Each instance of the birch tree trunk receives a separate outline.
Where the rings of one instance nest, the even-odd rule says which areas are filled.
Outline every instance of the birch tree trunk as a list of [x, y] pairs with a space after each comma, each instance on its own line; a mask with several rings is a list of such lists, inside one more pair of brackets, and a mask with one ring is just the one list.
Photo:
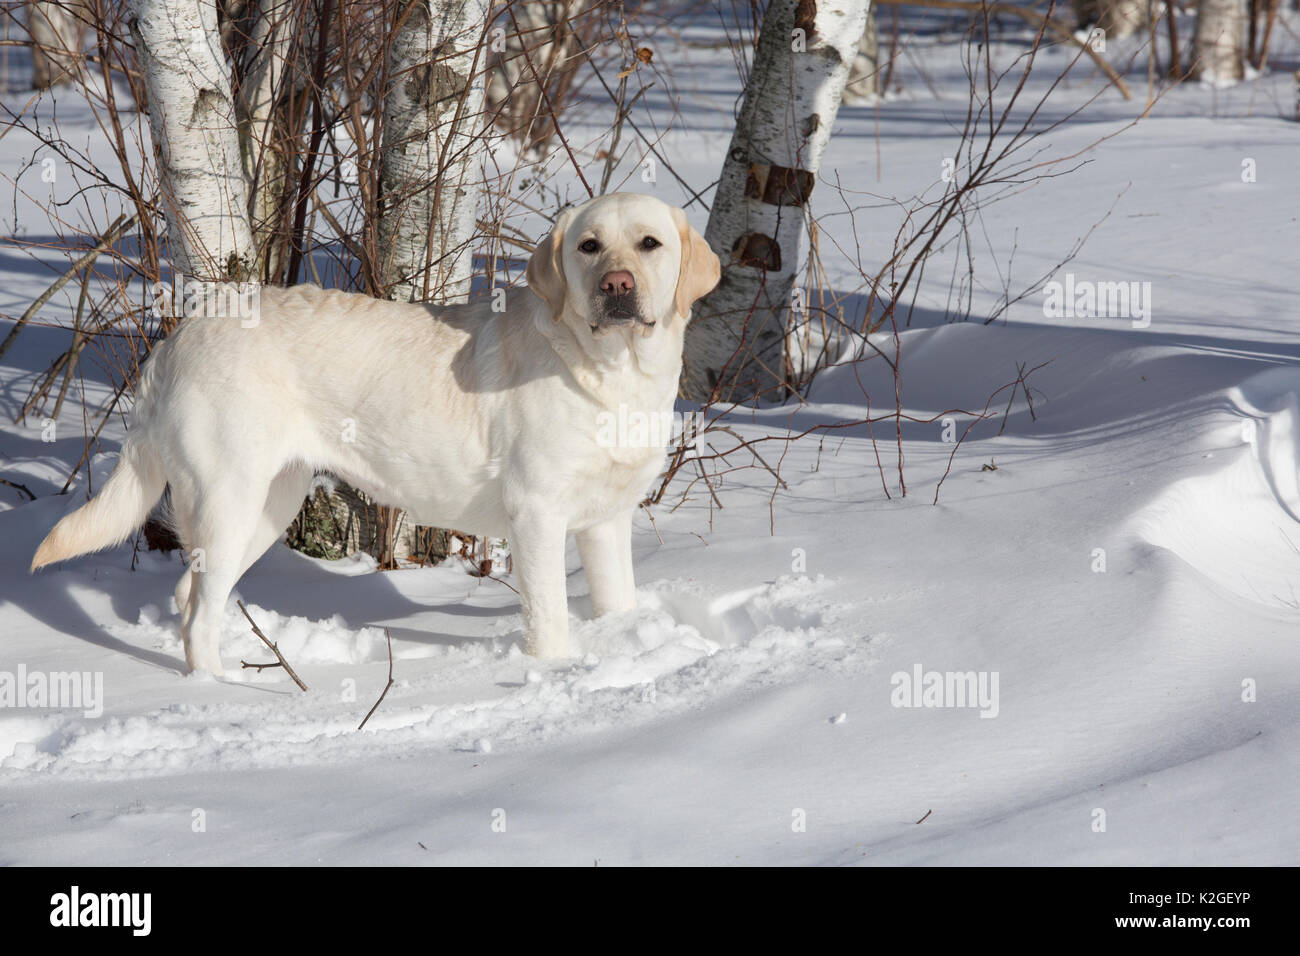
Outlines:
[[1244, 78], [1246, 9], [1245, 0], [1198, 0], [1194, 45], [1192, 78], [1222, 86], [1230, 85]]
[[[413, 9], [389, 46], [388, 87], [385, 92], [381, 156], [379, 246], [384, 256], [382, 273], [390, 299], [413, 301], [460, 302], [468, 300], [473, 272], [472, 248], [482, 183], [478, 159], [483, 143], [485, 54], [481, 43], [488, 19], [490, 0], [413, 0]], [[397, 559], [428, 553], [435, 530], [417, 527], [396, 509], [376, 507], [361, 520], [374, 527], [380, 567], [394, 567]]]
[[243, 281], [252, 276], [253, 248], [230, 81], [217, 28], [217, 12], [214, 0], [132, 0], [131, 32], [149, 92], [151, 133], [161, 173], [172, 268], [186, 277], [207, 281]]
[[1131, 35], [1138, 31], [1147, 29], [1148, 23], [1146, 0], [1074, 0], [1073, 5], [1078, 26], [1096, 25], [1104, 31], [1107, 38], [1117, 38]]
[[743, 104], [724, 163], [705, 237], [724, 263], [720, 286], [695, 307], [696, 318], [687, 329], [683, 390], [692, 400], [707, 400], [716, 388], [720, 398], [740, 401], [771, 390], [784, 382], [784, 343], [805, 223], [805, 211], [830, 136], [867, 16], [869, 0], [772, 0], [765, 14]]
[[847, 105], [870, 105], [876, 102], [880, 93], [879, 35], [876, 19], [876, 8], [874, 4], [869, 7], [867, 18], [862, 36], [858, 44], [857, 53], [853, 61], [843, 97], [843, 103]]
[[490, 0], [411, 0], [412, 11], [389, 45], [388, 87], [385, 92], [381, 161], [379, 243], [385, 257], [382, 270], [390, 299], [454, 302], [468, 299], [472, 271], [471, 242], [474, 236], [481, 183], [477, 160], [482, 138], [484, 55], [481, 40], [488, 18]]
[[[258, 274], [278, 276], [283, 268], [276, 234], [280, 225], [285, 184], [286, 164], [280, 138], [289, 135], [277, 106], [284, 93], [288, 59], [296, 31], [306, 27], [299, 15], [302, 5], [298, 0], [260, 0], [252, 27], [238, 100], [236, 104], [243, 174], [250, 190], [249, 207]], [[307, 77], [289, 78], [301, 88]]]
[[1099, 24], [1106, 32], [1108, 37], [1126, 37], [1147, 29], [1149, 20], [1146, 0], [1105, 0], [1101, 5], [1101, 15]]
[[[582, 42], [575, 30], [575, 19], [583, 13], [584, 0], [532, 0], [526, 3], [518, 3], [497, 22], [505, 32], [503, 42], [490, 43], [490, 75], [486, 85], [486, 103], [488, 112], [502, 132], [516, 140], [527, 155], [540, 158], [555, 133], [555, 125], [548, 106], [560, 110], [582, 59], [581, 50]], [[534, 80], [534, 70], [542, 82]]]
[[33, 0], [27, 4], [29, 33], [33, 42], [33, 89], [46, 89], [74, 78], [77, 72], [76, 60], [81, 48], [85, 11], [79, 0]]

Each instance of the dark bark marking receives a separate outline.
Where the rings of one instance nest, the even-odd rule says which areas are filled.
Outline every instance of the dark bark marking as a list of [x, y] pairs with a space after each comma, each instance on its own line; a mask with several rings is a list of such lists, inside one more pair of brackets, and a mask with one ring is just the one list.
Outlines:
[[749, 165], [744, 196], [774, 206], [804, 206], [809, 198], [815, 183], [815, 178], [810, 171], [780, 166], [770, 166], [758, 163]]
[[733, 251], [738, 265], [778, 272], [781, 268], [781, 253], [780, 246], [774, 238], [758, 233], [752, 233], [738, 239]]
[[815, 0], [799, 0], [795, 10], [794, 27], [805, 31], [806, 38], [810, 40], [816, 34], [816, 27], [817, 5]]

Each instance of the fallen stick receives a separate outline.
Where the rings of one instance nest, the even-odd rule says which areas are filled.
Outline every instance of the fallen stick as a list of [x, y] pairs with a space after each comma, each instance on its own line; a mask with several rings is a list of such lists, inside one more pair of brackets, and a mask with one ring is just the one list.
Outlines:
[[380, 705], [394, 682], [393, 675], [393, 662], [391, 644], [391, 633], [386, 626], [385, 631], [388, 647], [389, 674], [387, 683], [377, 700], [358, 727], [358, 732], [362, 729]]
[[[280, 652], [277, 645], [269, 641], [253, 620], [241, 600], [236, 603], [250, 624], [253, 632], [270, 648], [277, 658], [279, 663], [300, 688], [305, 692], [309, 689], [298, 676]], [[249, 666], [259, 666], [257, 665], [245, 665]], [[261, 665], [265, 666], [275, 666], [273, 665]]]
[[0, 485], [11, 487], [27, 495], [30, 500], [34, 501], [36, 497], [25, 485], [5, 479], [0, 478]]
[[284, 666], [280, 662], [266, 663], [250, 663], [241, 659], [241, 665], [243, 669], [257, 669], [259, 673], [263, 670], [269, 668], [275, 668]]

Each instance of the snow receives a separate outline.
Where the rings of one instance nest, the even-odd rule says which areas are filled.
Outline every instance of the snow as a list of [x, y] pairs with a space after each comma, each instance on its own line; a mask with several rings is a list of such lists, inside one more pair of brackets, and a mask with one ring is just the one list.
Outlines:
[[[0, 863], [749, 864], [1294, 864], [1300, 861], [1300, 481], [1300, 349], [1296, 346], [1293, 86], [1288, 73], [1274, 71], [1225, 91], [1187, 84], [1164, 95], [1147, 119], [1100, 144], [1084, 166], [985, 207], [973, 321], [947, 323], [948, 275], [931, 270], [902, 343], [903, 407], [916, 418], [984, 406], [990, 392], [1033, 365], [1034, 416], [1020, 394], [1006, 417], [973, 428], [932, 506], [951, 451], [939, 422], [904, 427], [906, 498], [899, 495], [891, 426], [873, 429], [892, 497], [886, 498], [866, 428], [834, 429], [773, 450], [788, 490], [759, 467], [727, 474], [716, 507], [699, 486], [675, 509], [684, 481], [635, 526], [638, 609], [593, 620], [574, 548], [569, 556], [573, 659], [544, 663], [524, 656], [514, 579], [470, 577], [461, 562], [380, 574], [365, 558], [325, 563], [277, 546], [242, 579], [236, 595], [310, 688], [303, 693], [281, 669], [240, 669], [274, 660], [232, 601], [224, 620], [225, 679], [186, 676], [172, 597], [180, 560], [126, 546], [28, 577], [31, 552], [59, 516], [85, 498], [85, 478], [56, 496], [84, 446], [78, 402], [68, 402], [55, 442], [42, 442], [40, 420], [0, 425], [0, 474], [33, 490], [36, 502], [0, 485], [0, 669], [103, 673], [104, 715], [92, 719], [73, 709], [0, 708]], [[825, 181], [813, 195], [830, 283], [844, 293], [862, 290], [856, 266], [829, 250], [859, 245], [865, 265], [888, 256], [901, 213], [889, 200], [935, 186], [965, 110], [951, 19], [930, 14], [912, 52], [943, 97], [935, 98], [906, 58], [902, 94], [842, 112], [825, 161], [853, 192], [856, 228]], [[681, 109], [660, 147], [688, 183], [710, 184], [720, 168], [738, 85], [716, 21], [702, 15], [653, 40]], [[1009, 267], [1013, 292], [1049, 271], [1113, 207], [1066, 270], [1087, 281], [1152, 283], [1150, 326], [1115, 317], [1047, 318], [1037, 291], [987, 327]], [[863, 418], [866, 388], [876, 413], [891, 407], [893, 376], [877, 360], [824, 372], [804, 405], [731, 414], [727, 423], [748, 438]], [[930, 671], [998, 675], [997, 717], [983, 720], [978, 707], [894, 707], [892, 677]], [[1133, 103], [1108, 90], [1047, 138], [1052, 155], [1067, 155], [1122, 129], [1142, 112], [1143, 58], [1130, 69]], [[0, 364], [0, 420], [12, 422], [31, 384], [66, 343], [67, 331], [31, 326]], [[0, 313], [17, 316], [63, 266], [57, 250], [37, 250], [35, 262], [11, 246], [0, 252]], [[1086, 62], [1052, 102], [1051, 120], [1083, 104], [1105, 80]], [[565, 125], [575, 149], [596, 153], [604, 114], [594, 105]], [[636, 151], [621, 166], [630, 187], [685, 202], [670, 175], [644, 185]], [[119, 418], [105, 428], [91, 472], [97, 489], [125, 432]], [[44, 217], [21, 190], [15, 206], [28, 238], [49, 238]], [[68, 287], [42, 315], [42, 323], [69, 323], [78, 290]], [[95, 403], [108, 396], [105, 373], [86, 359], [84, 388]], [[35, 147], [13, 130], [0, 143], [11, 169]], [[667, 125], [673, 103], [661, 83], [642, 100]], [[387, 628], [392, 636], [394, 684], [363, 730], [357, 728], [388, 682]], [[1031, 94], [1070, 53], [1052, 50], [1029, 85]], [[1291, 31], [1277, 31], [1274, 63], [1295, 58]], [[94, 132], [73, 104], [60, 104], [60, 122]], [[1018, 27], [994, 51], [1009, 63]]]

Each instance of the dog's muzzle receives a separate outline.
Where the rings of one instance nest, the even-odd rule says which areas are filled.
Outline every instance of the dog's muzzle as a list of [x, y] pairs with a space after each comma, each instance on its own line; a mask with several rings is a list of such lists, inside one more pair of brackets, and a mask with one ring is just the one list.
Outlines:
[[601, 334], [617, 328], [635, 328], [647, 330], [655, 325], [654, 321], [645, 318], [635, 291], [618, 294], [604, 293], [598, 296], [598, 301], [591, 327], [594, 334]]

